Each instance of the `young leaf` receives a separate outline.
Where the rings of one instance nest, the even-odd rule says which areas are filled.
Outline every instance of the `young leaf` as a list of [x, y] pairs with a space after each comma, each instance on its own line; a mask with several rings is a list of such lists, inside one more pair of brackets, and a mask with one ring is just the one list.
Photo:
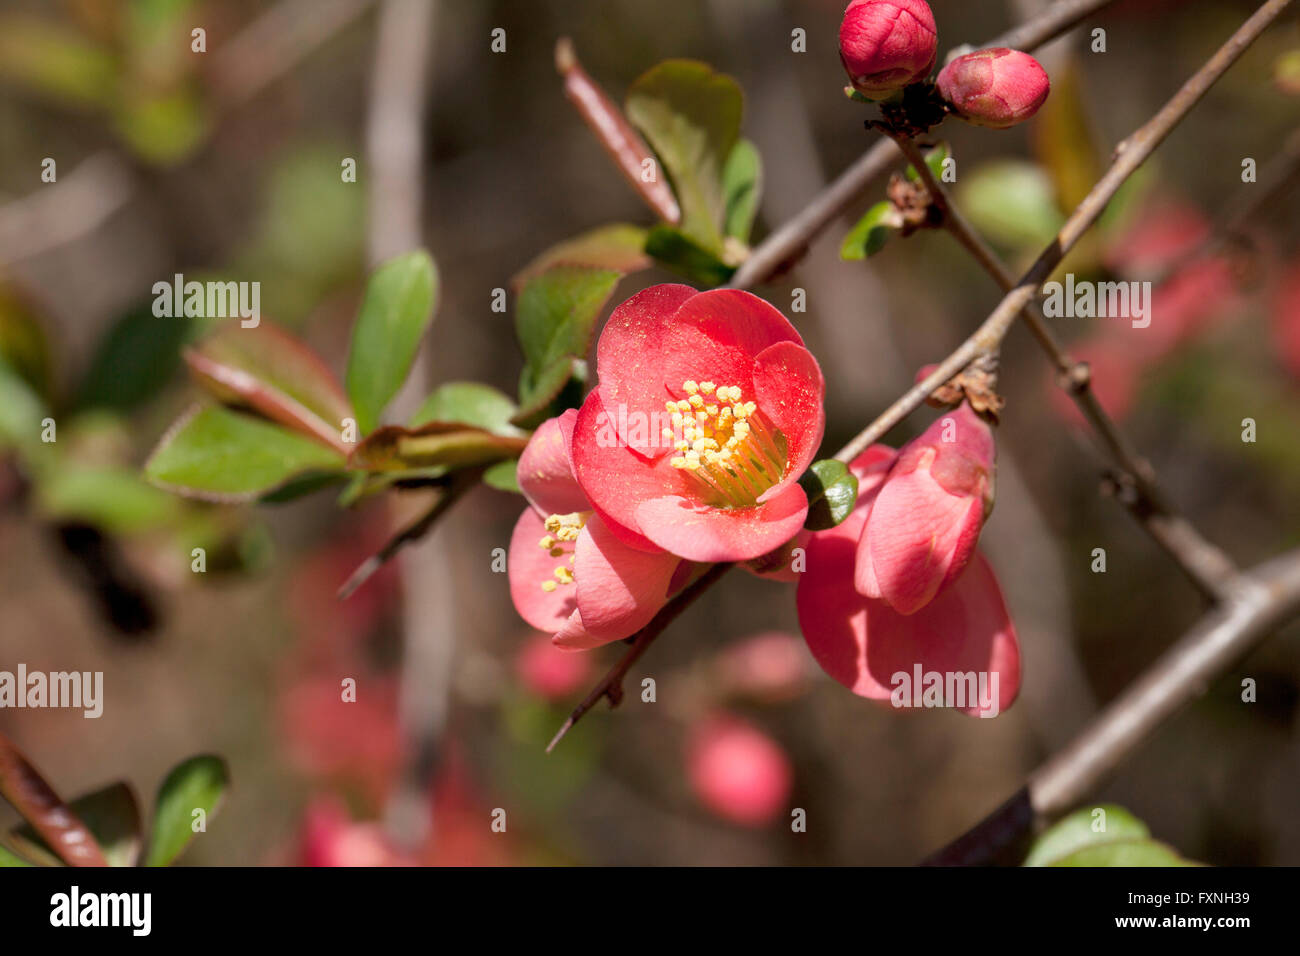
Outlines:
[[665, 165], [682, 211], [681, 230], [701, 246], [720, 254], [722, 247], [722, 223], [727, 209], [722, 172], [738, 139], [743, 109], [743, 95], [736, 81], [701, 62], [681, 59], [661, 62], [635, 80], [625, 100], [627, 117], [640, 129]]
[[88, 523], [112, 534], [130, 534], [164, 526], [179, 517], [180, 503], [172, 496], [142, 480], [137, 471], [108, 466], [87, 466], [65, 461], [41, 482], [38, 491], [42, 512], [58, 520]]
[[53, 365], [47, 338], [38, 308], [16, 288], [0, 283], [0, 358], [44, 400], [50, 400], [53, 380]]
[[108, 866], [107, 860], [89, 829], [61, 799], [34, 767], [6, 737], [0, 734], [0, 792], [66, 864], [73, 866]]
[[1038, 837], [1024, 861], [1024, 866], [1182, 866], [1197, 865], [1179, 857], [1175, 851], [1151, 838], [1148, 826], [1123, 808], [1109, 803], [1095, 807], [1082, 808], [1064, 817]]
[[805, 525], [809, 530], [820, 531], [835, 527], [847, 518], [855, 506], [859, 480], [848, 469], [845, 463], [832, 459], [814, 462], [800, 480], [809, 501], [809, 510]]
[[523, 434], [509, 422], [517, 410], [513, 401], [495, 388], [476, 382], [450, 382], [442, 385], [429, 395], [413, 416], [409, 424], [412, 429], [433, 422], [458, 423], [505, 435], [517, 436]]
[[509, 459], [491, 466], [485, 470], [482, 481], [487, 485], [498, 490], [518, 494], [523, 493], [518, 483], [518, 459]]
[[[111, 867], [133, 867], [138, 859], [142, 838], [140, 813], [136, 799], [129, 785], [124, 782], [119, 782], [72, 801], [69, 806], [72, 811], [86, 826], [94, 836]], [[60, 865], [58, 858], [34, 828], [27, 824], [11, 832], [10, 837], [13, 846], [34, 862], [50, 866]]]
[[[934, 178], [942, 182], [944, 162], [951, 156], [951, 149], [948, 143], [942, 142], [924, 152], [925, 162]], [[905, 171], [906, 178], [915, 183], [921, 183], [921, 178], [914, 166], [908, 165]]]
[[346, 377], [346, 389], [354, 407], [359, 428], [365, 434], [377, 426], [384, 409], [400, 388], [416, 356], [421, 339], [432, 321], [436, 299], [438, 280], [435, 264], [427, 251], [418, 250], [390, 260], [380, 266], [370, 278], [353, 333]]
[[173, 769], [161, 785], [155, 803], [153, 825], [146, 862], [146, 866], [167, 866], [177, 858], [194, 837], [195, 810], [202, 810], [208, 824], [216, 813], [229, 785], [229, 772], [224, 760], [214, 755], [198, 755], [188, 759]]
[[724, 231], [726, 235], [744, 243], [748, 242], [761, 197], [762, 185], [762, 173], [761, 158], [754, 144], [748, 140], [742, 139], [736, 143], [727, 160], [723, 174], [725, 201]]
[[680, 230], [666, 226], [656, 226], [651, 230], [646, 243], [646, 251], [662, 266], [683, 275], [694, 283], [711, 287], [724, 285], [737, 270], [721, 260], [712, 252], [701, 246]]
[[515, 424], [523, 424], [529, 415], [549, 404], [569, 380], [574, 371], [574, 362], [586, 357], [601, 312], [622, 275], [613, 270], [558, 266], [536, 276], [523, 285], [516, 308], [516, 333], [526, 361], [520, 384], [520, 409], [515, 418]]
[[844, 260], [860, 260], [874, 255], [880, 251], [900, 226], [900, 219], [897, 209], [889, 201], [883, 201], [872, 206], [845, 237], [841, 246], [840, 257]]
[[78, 409], [100, 407], [124, 411], [132, 409], [154, 398], [173, 378], [181, 366], [181, 348], [193, 333], [196, 321], [190, 317], [156, 317], [147, 304], [125, 315], [110, 327], [97, 344], [89, 367], [82, 380], [75, 404]]
[[1055, 237], [1064, 220], [1058, 207], [1052, 182], [1044, 170], [1035, 164], [1013, 159], [991, 163], [963, 176], [957, 199], [975, 227], [985, 233], [993, 242], [1013, 250], [1032, 249], [1036, 251]]
[[150, 481], [171, 491], [207, 500], [229, 502], [254, 499], [307, 472], [343, 470], [344, 459], [318, 442], [244, 414], [219, 407], [198, 407], [174, 424], [145, 464], [145, 475]]
[[348, 451], [341, 438], [343, 420], [353, 416], [351, 406], [339, 383], [320, 357], [302, 342], [267, 321], [254, 328], [242, 328], [236, 323], [230, 323], [196, 347], [185, 351], [184, 358], [195, 378], [223, 403], [250, 407], [265, 417], [313, 437], [344, 453]]
[[374, 471], [397, 471], [438, 469], [451, 470], [476, 465], [488, 464], [519, 455], [527, 443], [527, 437], [500, 435], [450, 422], [433, 422], [414, 429], [397, 426], [385, 426], [378, 429], [357, 446], [349, 461], [350, 467]]
[[650, 267], [651, 259], [645, 252], [646, 229], [626, 224], [612, 224], [591, 230], [547, 249], [531, 261], [511, 279], [511, 287], [518, 291], [525, 282], [555, 266], [575, 266], [616, 271], [625, 275]]

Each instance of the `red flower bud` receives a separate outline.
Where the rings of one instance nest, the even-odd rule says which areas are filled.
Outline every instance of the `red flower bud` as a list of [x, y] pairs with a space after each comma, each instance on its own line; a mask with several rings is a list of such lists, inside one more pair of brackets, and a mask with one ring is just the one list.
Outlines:
[[1041, 65], [1030, 55], [1006, 48], [994, 48], [979, 51], [956, 58], [944, 67], [937, 77], [937, 86], [941, 95], [959, 116], [972, 124], [995, 128], [1008, 128], [1033, 116], [1048, 96], [1050, 85], [1048, 75]]
[[855, 89], [869, 98], [881, 99], [909, 84], [925, 79], [934, 65], [937, 48], [936, 26], [932, 12], [926, 0], [854, 0], [846, 8], [839, 35], [841, 59]]

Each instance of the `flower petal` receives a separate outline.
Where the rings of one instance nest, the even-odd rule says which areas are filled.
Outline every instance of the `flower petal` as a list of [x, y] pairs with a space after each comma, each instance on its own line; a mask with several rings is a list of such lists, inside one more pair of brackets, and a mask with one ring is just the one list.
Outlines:
[[[980, 498], [951, 494], [942, 488], [927, 468], [921, 468], [908, 474], [890, 476], [875, 498], [858, 551], [859, 561], [868, 562], [883, 600], [901, 614], [913, 614], [934, 599], [943, 586], [959, 574], [973, 552], [982, 526], [983, 508]], [[862, 583], [867, 584], [865, 567]]]
[[685, 492], [685, 479], [664, 457], [652, 462], [638, 455], [620, 442], [607, 418], [599, 395], [594, 392], [588, 395], [577, 416], [571, 447], [576, 476], [592, 507], [620, 540], [633, 547], [652, 552], [662, 549], [641, 533], [635, 514], [636, 503], [646, 499]]
[[799, 532], [806, 518], [808, 507], [806, 495], [798, 484], [792, 484], [778, 497], [751, 508], [724, 509], [696, 505], [684, 498], [674, 495], [642, 501], [635, 509], [636, 520], [643, 533], [661, 547], [684, 558], [700, 562], [744, 561], [759, 557], [779, 547]]
[[598, 516], [591, 516], [576, 544], [575, 572], [579, 609], [583, 626], [590, 635], [603, 643], [622, 639], [633, 634], [650, 621], [666, 602], [670, 583], [681, 560], [667, 552], [651, 553], [629, 547], [618, 539]]
[[753, 359], [768, 346], [785, 340], [803, 345], [793, 326], [778, 310], [757, 296], [738, 290], [722, 289], [699, 293], [680, 285], [661, 285], [647, 289], [623, 303], [614, 311], [602, 332], [597, 348], [598, 392], [613, 428], [625, 443], [643, 457], [657, 457], [672, 449], [656, 428], [641, 417], [664, 412], [666, 400], [684, 398], [680, 387], [685, 381], [710, 379], [721, 385], [738, 385], [746, 395], [752, 394]]
[[[807, 552], [808, 567], [798, 587], [797, 604], [801, 629], [813, 655], [829, 675], [861, 697], [889, 700], [897, 673], [912, 679], [916, 664], [925, 672], [988, 674], [991, 690], [993, 673], [997, 673], [998, 711], [1010, 706], [1018, 693], [1020, 678], [1019, 648], [1016, 635], [991, 568], [978, 554], [962, 576], [926, 607], [911, 616], [900, 615], [881, 602], [863, 597], [851, 587], [856, 540], [865, 522], [860, 510], [836, 528], [814, 535]], [[978, 714], [978, 705], [962, 709], [969, 714]]]
[[787, 440], [787, 463], [784, 478], [758, 498], [760, 502], [774, 498], [806, 471], [821, 444], [825, 426], [825, 384], [820, 368], [811, 353], [800, 345], [788, 341], [777, 343], [763, 350], [755, 359], [753, 377], [756, 402], [763, 415]]
[[577, 409], [570, 409], [561, 416], [547, 420], [537, 428], [520, 457], [518, 465], [518, 481], [523, 494], [542, 516], [589, 510], [589, 504], [574, 475], [568, 445], [577, 413]]
[[552, 632], [561, 627], [578, 605], [574, 585], [563, 585], [550, 592], [542, 590], [542, 583], [552, 579], [555, 568], [567, 562], [567, 558], [555, 558], [538, 544], [547, 533], [543, 519], [531, 508], [525, 508], [518, 520], [511, 537], [507, 566], [512, 602], [522, 618], [532, 626], [540, 630]]

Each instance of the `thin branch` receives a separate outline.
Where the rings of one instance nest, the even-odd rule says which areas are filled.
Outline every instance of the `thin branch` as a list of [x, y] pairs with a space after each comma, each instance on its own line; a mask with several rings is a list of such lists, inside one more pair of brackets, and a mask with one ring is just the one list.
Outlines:
[[[1087, 364], [1075, 361], [1055, 337], [1036, 302], [1031, 302], [1020, 313], [1058, 372], [1058, 381], [1083, 413], [1118, 471], [1113, 477], [1117, 498], [1130, 512], [1138, 523], [1163, 547], [1200, 590], [1211, 600], [1221, 600], [1236, 570], [1228, 556], [1207, 540], [1171, 506], [1148, 461], [1132, 449], [1091, 389], [1091, 377]], [[903, 136], [896, 138], [901, 151], [918, 174], [941, 215], [944, 226], [1006, 292], [1014, 288], [1015, 278], [956, 206], [926, 162], [915, 142]]]
[[420, 540], [429, 533], [459, 499], [475, 485], [479, 474], [478, 469], [469, 472], [462, 470], [456, 475], [427, 512], [414, 522], [394, 535], [375, 553], [358, 566], [338, 590], [337, 599], [341, 601], [348, 598], [406, 546]]
[[721, 562], [710, 567], [708, 571], [663, 607], [650, 622], [635, 635], [628, 650], [574, 710], [559, 729], [546, 748], [549, 754], [579, 720], [603, 698], [608, 698], [612, 707], [617, 706], [623, 697], [622, 683], [631, 666], [641, 657], [657, 637], [691, 604], [735, 565]]
[[1289, 552], [1239, 576], [1227, 601], [1214, 608], [1107, 707], [1074, 740], [1031, 774], [1025, 787], [974, 828], [924, 861], [929, 865], [984, 865], [997, 862], [1018, 862], [1035, 827], [1073, 810], [1146, 741], [1167, 719], [1192, 700], [1204, 694], [1211, 683], [1245, 657], [1280, 626], [1300, 613], [1300, 551]]
[[[901, 155], [892, 140], [883, 137], [819, 194], [798, 214], [770, 235], [754, 249], [732, 278], [731, 285], [738, 288], [748, 288], [765, 282], [798, 259], [814, 238], [843, 212], [869, 184], [899, 162]], [[1117, 0], [1062, 0], [1035, 18], [989, 41], [984, 47], [1004, 46], [1030, 51], [1071, 30], [1092, 14], [1112, 4]]]
[[[918, 382], [834, 456], [848, 463], [921, 405], [934, 391], [979, 358], [995, 355], [1016, 317], [1024, 310], [1056, 265], [1094, 223], [1121, 185], [1146, 159], [1256, 37], [1284, 10], [1291, 0], [1268, 0], [1193, 76], [1151, 120], [1118, 146], [1112, 166], [1068, 219], [1052, 243], [979, 328], [923, 380]], [[694, 585], [665, 606], [651, 623], [631, 638], [632, 648], [574, 711], [547, 748], [551, 750], [572, 726], [604, 696], [616, 703], [621, 694], [621, 681], [631, 663], [638, 659], [684, 606], [713, 584], [732, 565], [717, 565]], [[885, 140], [891, 150], [899, 151], [893, 141]], [[1234, 585], [1239, 578], [1231, 574], [1228, 579]]]
[[931, 393], [977, 359], [994, 354], [1017, 317], [1028, 306], [1062, 259], [1094, 224], [1121, 186], [1146, 160], [1213, 85], [1292, 0], [1267, 0], [1150, 120], [1117, 146], [1112, 164], [1064, 224], [1058, 234], [980, 327], [925, 379], [916, 384], [846, 446], [845, 452], [850, 459], [870, 446], [922, 404]]
[[105, 149], [93, 154], [52, 185], [45, 186], [0, 208], [0, 266], [6, 266], [37, 256], [93, 232], [127, 204], [135, 192], [137, 183], [129, 167], [111, 150]]

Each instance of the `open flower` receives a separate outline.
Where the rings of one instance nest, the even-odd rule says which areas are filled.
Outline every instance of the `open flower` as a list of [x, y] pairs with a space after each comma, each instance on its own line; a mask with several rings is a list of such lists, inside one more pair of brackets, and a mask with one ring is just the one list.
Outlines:
[[854, 87], [865, 96], [874, 99], [883, 98], [907, 85], [925, 79], [935, 63], [937, 50], [937, 34], [933, 14], [926, 0], [854, 0], [846, 8], [839, 32], [840, 57]]
[[939, 92], [959, 117], [975, 125], [1001, 129], [1015, 125], [1032, 117], [1047, 98], [1050, 88], [1049, 76], [1033, 56], [1003, 47], [981, 50], [955, 58], [941, 70], [936, 80]]
[[905, 616], [921, 610], [962, 573], [974, 552], [980, 530], [992, 508], [995, 448], [991, 428], [965, 403], [936, 421], [918, 438], [904, 446], [873, 499], [857, 549], [855, 587], [864, 596], [879, 600]]
[[646, 289], [615, 309], [596, 346], [599, 385], [586, 399], [573, 425], [572, 455], [577, 481], [610, 535], [635, 549], [667, 552], [698, 562], [749, 561], [777, 549], [798, 534], [809, 506], [798, 480], [812, 461], [824, 433], [824, 382], [819, 368], [792, 325], [775, 308], [752, 294], [731, 289], [698, 293], [684, 285], [665, 284]]
[[518, 482], [529, 503], [514, 528], [507, 561], [512, 600], [519, 614], [532, 626], [554, 634], [554, 644], [570, 649], [590, 648], [628, 637], [649, 622], [666, 601], [681, 559], [660, 549], [650, 551], [630, 547], [614, 536], [593, 509], [572, 475], [570, 448], [577, 411], [573, 410], [543, 423], [535, 432], [519, 461]]
[[897, 456], [893, 450], [879, 444], [867, 450], [850, 466], [859, 479], [859, 501], [853, 513], [836, 528], [813, 534], [807, 546], [807, 567], [798, 585], [797, 606], [801, 629], [811, 652], [825, 672], [860, 696], [881, 700], [896, 699], [901, 685], [913, 681], [918, 671], [968, 688], [962, 678], [973, 676], [991, 691], [987, 699], [946, 700], [969, 715], [996, 714], [1013, 703], [1020, 684], [1019, 645], [995, 576], [985, 559], [977, 553], [960, 576], [915, 614], [901, 615], [882, 601], [863, 596], [853, 587], [858, 543]]

